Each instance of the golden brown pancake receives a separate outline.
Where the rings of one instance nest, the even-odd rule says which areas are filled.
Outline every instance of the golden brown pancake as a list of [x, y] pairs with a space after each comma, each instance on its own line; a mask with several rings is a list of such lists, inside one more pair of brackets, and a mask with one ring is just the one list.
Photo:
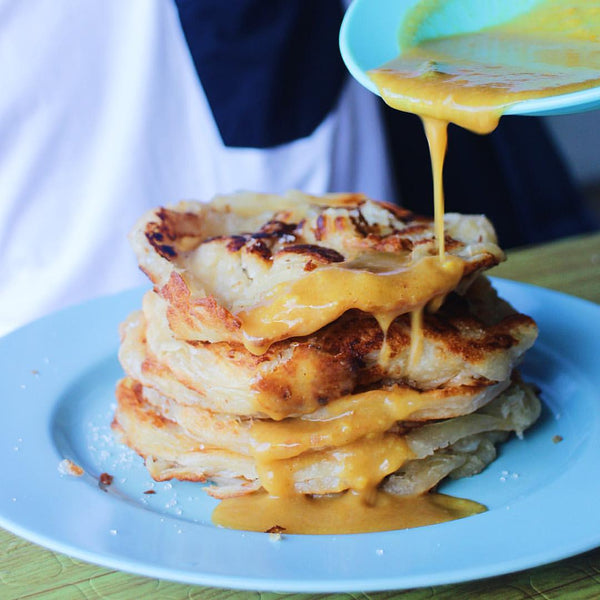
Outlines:
[[193, 405], [218, 412], [278, 419], [309, 413], [339, 397], [374, 386], [404, 384], [425, 390], [444, 387], [493, 385], [507, 380], [513, 368], [535, 340], [537, 328], [530, 318], [518, 313], [499, 298], [486, 280], [478, 280], [464, 297], [452, 294], [437, 313], [425, 315], [423, 330], [423, 348], [421, 360], [414, 364], [410, 362], [410, 322], [406, 315], [397, 318], [388, 330], [387, 339], [390, 354], [384, 364], [379, 360], [384, 336], [376, 320], [363, 312], [351, 311], [312, 335], [273, 344], [263, 355], [254, 355], [239, 344], [223, 342], [218, 343], [186, 342], [174, 336], [168, 325], [166, 301], [151, 291], [144, 296], [144, 313], [134, 313], [123, 326], [120, 358], [125, 371], [132, 377], [185, 405]]
[[[488, 457], [493, 458], [488, 445], [502, 438], [489, 432], [521, 432], [537, 419], [540, 409], [539, 401], [527, 386], [517, 381], [478, 412], [455, 418], [422, 425], [409, 422], [406, 428], [395, 427], [382, 435], [337, 447], [304, 452], [298, 456], [268, 463], [269, 468], [285, 472], [296, 493], [319, 494], [336, 493], [356, 486], [356, 474], [345, 464], [358, 452], [378, 460], [381, 454], [393, 456], [386, 466], [384, 486], [397, 493], [424, 487], [429, 489], [454, 470], [463, 468], [463, 474], [471, 474], [478, 465], [484, 466]], [[144, 457], [151, 474], [157, 480], [175, 478], [196, 481], [211, 481], [213, 485], [208, 491], [214, 496], [221, 498], [255, 491], [268, 482], [259, 480], [260, 464], [253, 457], [218, 446], [201, 443], [179, 424], [159, 413], [145, 398], [142, 385], [130, 379], [124, 379], [117, 386], [118, 405], [113, 426], [120, 433], [122, 440]], [[415, 465], [421, 460], [437, 456], [442, 468], [421, 470]], [[432, 481], [432, 472], [439, 474], [439, 478]], [[483, 443], [487, 448], [487, 453], [480, 450]]]
[[154, 284], [137, 310], [122, 325], [119, 358], [127, 376], [117, 386], [118, 403], [113, 425], [123, 441], [140, 454], [153, 478], [209, 482], [208, 492], [219, 499], [261, 491], [281, 498], [296, 494], [329, 495], [351, 490], [369, 496], [377, 487], [398, 495], [425, 493], [446, 477], [464, 477], [478, 472], [495, 457], [495, 445], [514, 431], [518, 435], [539, 416], [540, 402], [514, 371], [537, 337], [536, 323], [501, 299], [481, 272], [504, 259], [492, 227], [485, 217], [448, 214], [445, 218], [445, 254], [439, 252], [432, 220], [358, 194], [333, 194], [318, 198], [293, 191], [284, 196], [243, 194], [219, 197], [207, 204], [188, 202], [146, 213], [130, 235], [140, 266]]
[[[217, 446], [246, 455], [260, 454], [260, 447], [268, 439], [268, 453], [281, 458], [294, 456], [308, 449], [316, 449], [353, 442], [371, 433], [382, 433], [397, 425], [397, 414], [415, 424], [427, 421], [453, 418], [471, 413], [490, 402], [510, 385], [510, 380], [493, 385], [462, 386], [423, 391], [417, 391], [406, 386], [391, 385], [379, 389], [341, 397], [308, 415], [277, 421], [266, 419], [245, 418], [235, 415], [214, 412], [194, 406], [185, 405], [144, 386], [142, 392], [143, 402], [151, 406], [154, 411], [170, 420], [177, 422], [190, 436], [207, 446]], [[380, 404], [395, 402], [399, 406], [393, 411], [381, 411]], [[410, 396], [408, 409], [401, 406], [406, 396]], [[369, 418], [376, 410], [380, 416], [376, 420]]]
[[[140, 266], [153, 282], [155, 289], [169, 302], [168, 315], [171, 328], [176, 336], [186, 340], [239, 342], [259, 353], [278, 340], [312, 333], [338, 317], [348, 308], [366, 308], [359, 298], [341, 296], [351, 282], [361, 278], [379, 284], [393, 273], [414, 271], [415, 276], [403, 279], [394, 292], [372, 302], [370, 312], [406, 313], [451, 289], [465, 290], [478, 272], [503, 260], [492, 226], [483, 216], [446, 215], [448, 265], [436, 260], [436, 246], [432, 221], [386, 203], [376, 202], [357, 194], [338, 194], [317, 198], [296, 192], [283, 196], [241, 194], [218, 198], [209, 204], [185, 203], [149, 212], [136, 225], [131, 238]], [[306, 308], [280, 307], [276, 332], [251, 321], [257, 307], [274, 302], [286, 294], [296, 295], [299, 281], [303, 288], [322, 295], [318, 305], [308, 315]], [[435, 271], [443, 283], [429, 285], [427, 278], [420, 274]]]

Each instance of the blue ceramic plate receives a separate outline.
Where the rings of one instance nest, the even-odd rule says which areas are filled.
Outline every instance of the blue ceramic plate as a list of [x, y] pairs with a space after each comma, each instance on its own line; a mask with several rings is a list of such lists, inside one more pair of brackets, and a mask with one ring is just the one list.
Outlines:
[[[599, 479], [600, 445], [600, 306], [533, 286], [495, 280], [501, 294], [538, 321], [542, 334], [523, 366], [524, 374], [542, 387], [545, 409], [541, 419], [522, 441], [514, 437], [502, 449], [499, 459], [480, 475], [445, 486], [444, 491], [483, 502], [490, 511], [460, 521], [403, 531], [354, 535], [314, 536], [285, 535], [275, 542], [268, 535], [219, 529], [211, 525], [210, 516], [214, 503], [196, 483], [155, 483], [148, 477], [138, 456], [114, 442], [110, 430], [115, 382], [122, 375], [116, 356], [118, 341], [117, 327], [130, 310], [141, 306], [141, 290], [101, 299], [49, 316], [0, 340], [2, 419], [0, 423], [0, 455], [2, 462], [1, 526], [33, 542], [86, 561], [137, 574], [195, 584], [246, 589], [303, 592], [356, 591], [396, 589], [463, 581], [524, 569], [573, 555], [600, 545]], [[60, 474], [58, 464], [67, 457], [83, 467], [86, 473], [80, 478]], [[100, 473], [113, 474], [114, 482], [105, 492], [97, 485]]]
[[[375, 94], [380, 94], [367, 74], [368, 70], [376, 68], [395, 58], [400, 52], [399, 32], [406, 17], [420, 0], [353, 0], [346, 13], [340, 30], [339, 43], [341, 55], [350, 73], [357, 81]], [[415, 36], [415, 41], [475, 31], [509, 20], [538, 4], [539, 0], [452, 0], [445, 0], [436, 10], [435, 16], [429, 18]], [[510, 106], [503, 114], [539, 116], [565, 114], [597, 109], [600, 105], [600, 87], [594, 87], [586, 90], [518, 102]]]

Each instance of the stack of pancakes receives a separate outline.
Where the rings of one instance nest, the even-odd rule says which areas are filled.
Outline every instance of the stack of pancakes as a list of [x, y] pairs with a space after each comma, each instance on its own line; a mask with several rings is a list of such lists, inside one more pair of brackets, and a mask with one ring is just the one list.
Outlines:
[[140, 454], [153, 478], [208, 481], [207, 492], [221, 499], [264, 489], [272, 495], [337, 493], [346, 490], [367, 491], [378, 487], [396, 494], [418, 494], [429, 490], [445, 477], [461, 477], [479, 472], [496, 456], [496, 444], [513, 432], [519, 434], [536, 420], [541, 409], [535, 394], [516, 374], [515, 367], [537, 336], [536, 324], [499, 298], [482, 272], [504, 259], [491, 225], [483, 216], [445, 215], [445, 256], [438, 257], [432, 222], [397, 207], [351, 193], [313, 197], [295, 192], [282, 196], [243, 193], [215, 198], [211, 203], [185, 203], [148, 212], [136, 225], [130, 237], [140, 265], [154, 285], [144, 296], [142, 310], [132, 313], [121, 328], [120, 360], [127, 376], [118, 383], [114, 426], [124, 442]]

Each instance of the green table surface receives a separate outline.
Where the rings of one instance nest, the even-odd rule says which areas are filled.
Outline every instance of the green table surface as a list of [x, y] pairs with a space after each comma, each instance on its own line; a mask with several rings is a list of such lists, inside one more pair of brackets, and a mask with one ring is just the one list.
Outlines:
[[[305, 600], [310, 598], [363, 599], [383, 599], [400, 598], [404, 600], [439, 599], [491, 599], [506, 600], [529, 599], [600, 599], [600, 548], [556, 563], [508, 575], [460, 584], [390, 592], [341, 594], [280, 594], [264, 592], [246, 592], [187, 585], [135, 576], [85, 563], [39, 547], [0, 529], [0, 600], [39, 598], [50, 599], [155, 599], [168, 600], [191, 599], [209, 599], [213, 600], [257, 598], [270, 599], [285, 597]], [[508, 260], [490, 273], [495, 276], [527, 282], [561, 291], [600, 303], [600, 234], [565, 239], [550, 244], [514, 250], [508, 253]]]

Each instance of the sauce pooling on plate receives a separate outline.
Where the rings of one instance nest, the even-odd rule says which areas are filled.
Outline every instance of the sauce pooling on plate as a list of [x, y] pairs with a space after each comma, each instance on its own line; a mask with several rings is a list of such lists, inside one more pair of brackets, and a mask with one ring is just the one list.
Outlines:
[[274, 497], [262, 492], [222, 501], [213, 512], [213, 521], [229, 528], [263, 532], [309, 534], [363, 533], [381, 531], [404, 529], [445, 522], [484, 512], [486, 508], [478, 503], [441, 494], [428, 493], [422, 496], [399, 496], [378, 492], [368, 504], [361, 495], [350, 490], [338, 496], [316, 498], [298, 494], [285, 497]]

